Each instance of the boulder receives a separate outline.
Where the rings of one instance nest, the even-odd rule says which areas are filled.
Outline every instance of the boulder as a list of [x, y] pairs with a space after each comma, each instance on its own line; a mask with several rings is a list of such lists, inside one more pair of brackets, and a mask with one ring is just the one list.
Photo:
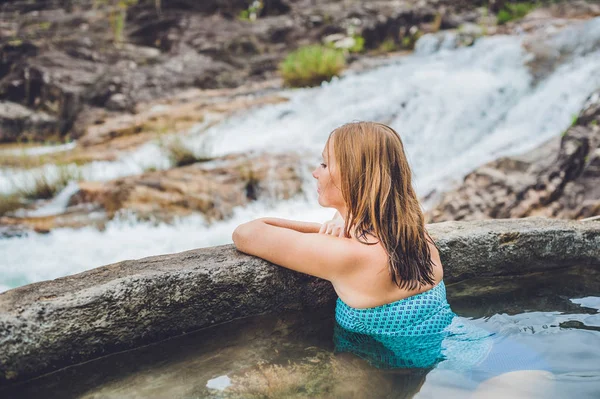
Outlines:
[[[232, 244], [134, 260], [128, 260], [70, 276], [20, 287], [0, 294], [0, 385], [31, 378], [64, 367], [242, 317], [293, 310], [333, 309], [336, 296], [329, 282], [273, 265], [261, 259], [239, 253]], [[454, 282], [473, 276], [517, 275], [537, 271], [546, 271], [574, 264], [600, 266], [600, 222], [581, 222], [531, 218], [529, 219], [439, 223], [427, 227], [439, 246], [445, 269], [445, 281]]]
[[15, 103], [0, 101], [0, 143], [29, 140], [33, 141], [38, 140], [44, 140], [52, 136], [57, 137], [60, 131], [58, 119], [43, 112], [37, 112]]

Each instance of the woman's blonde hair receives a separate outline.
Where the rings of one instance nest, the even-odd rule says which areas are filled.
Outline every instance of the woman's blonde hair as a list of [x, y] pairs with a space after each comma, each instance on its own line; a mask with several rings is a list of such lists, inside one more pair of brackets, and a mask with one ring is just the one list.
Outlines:
[[428, 241], [433, 242], [425, 229], [423, 213], [411, 181], [411, 172], [400, 137], [395, 130], [384, 124], [372, 122], [352, 122], [344, 125], [334, 130], [329, 136], [326, 148], [329, 148], [329, 141], [333, 138], [333, 147], [341, 182], [340, 190], [347, 207], [347, 218], [345, 228], [345, 236], [350, 238], [350, 233], [354, 227], [358, 240], [368, 245], [366, 234], [374, 235], [381, 242], [389, 257], [389, 270], [393, 282], [401, 288], [416, 289], [419, 285], [434, 284], [433, 267]]

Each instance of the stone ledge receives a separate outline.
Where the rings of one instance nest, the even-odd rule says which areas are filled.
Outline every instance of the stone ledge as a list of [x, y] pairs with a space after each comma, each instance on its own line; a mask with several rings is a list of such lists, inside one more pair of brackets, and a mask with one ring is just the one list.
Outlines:
[[[34, 377], [60, 368], [238, 318], [269, 312], [333, 307], [336, 296], [329, 282], [281, 268], [259, 259], [238, 253], [231, 244], [173, 254], [125, 261], [59, 279], [32, 284], [0, 294], [0, 385]], [[474, 276], [518, 274], [579, 264], [600, 265], [600, 221], [584, 222], [530, 218], [465, 222], [447, 222], [429, 225], [429, 230], [439, 246], [445, 267], [445, 280], [449, 282], [462, 280]]]

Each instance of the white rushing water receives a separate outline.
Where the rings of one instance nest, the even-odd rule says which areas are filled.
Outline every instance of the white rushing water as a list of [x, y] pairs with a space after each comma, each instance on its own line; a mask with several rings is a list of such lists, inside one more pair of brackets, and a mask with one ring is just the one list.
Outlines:
[[[305, 151], [319, 155], [331, 130], [344, 123], [356, 120], [375, 120], [390, 124], [402, 136], [415, 176], [415, 184], [419, 195], [447, 188], [477, 166], [501, 156], [528, 151], [567, 129], [591, 92], [600, 87], [600, 52], [588, 51], [597, 35], [600, 18], [578, 27], [572, 55], [550, 75], [535, 85], [525, 63], [528, 58], [518, 37], [494, 37], [479, 39], [473, 47], [451, 50], [443, 49], [431, 54], [424, 52], [399, 59], [393, 64], [360, 74], [349, 75], [318, 88], [282, 92], [290, 101], [253, 110], [228, 120], [205, 131], [193, 131], [185, 137], [186, 144], [198, 151], [219, 155], [255, 150], [276, 152]], [[174, 252], [231, 242], [231, 233], [238, 224], [257, 217], [272, 216], [323, 222], [335, 212], [318, 207], [313, 179], [306, 175], [305, 196], [273, 204], [258, 202], [246, 208], [239, 208], [232, 219], [208, 226], [201, 217], [188, 217], [170, 225], [155, 225], [128, 220], [113, 220], [102, 233], [92, 228], [54, 230], [49, 234], [31, 234], [25, 237], [0, 240], [0, 290], [32, 282], [74, 273], [121, 260]], [[88, 180], [101, 180], [140, 172], [145, 167], [168, 168], [168, 160], [158, 145], [150, 143], [133, 154], [123, 155], [118, 162], [89, 164], [84, 174]], [[37, 213], [47, 215], [66, 205], [64, 192]], [[24, 179], [27, 172], [4, 170], [0, 177], [0, 192], [4, 181]], [[566, 47], [565, 38], [559, 45]]]
[[[65, 173], [72, 175], [80, 174], [82, 179], [88, 181], [106, 181], [120, 177], [140, 174], [149, 168], [160, 169], [169, 169], [172, 165], [168, 157], [157, 143], [147, 143], [134, 151], [122, 154], [116, 161], [96, 161], [80, 166], [73, 164], [59, 166], [52, 164], [47, 164], [37, 168], [27, 169], [0, 168], [0, 193], [8, 194], [34, 187], [36, 180], [43, 178], [51, 182], [58, 180]], [[33, 153], [27, 153], [31, 155], [40, 155]]]

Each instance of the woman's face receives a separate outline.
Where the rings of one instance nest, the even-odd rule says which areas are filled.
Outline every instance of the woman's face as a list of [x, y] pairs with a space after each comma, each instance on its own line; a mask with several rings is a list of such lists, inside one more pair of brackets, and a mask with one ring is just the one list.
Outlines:
[[335, 208], [339, 211], [344, 209], [345, 205], [340, 188], [340, 179], [333, 148], [333, 137], [329, 141], [329, 147], [324, 149], [322, 155], [322, 163], [313, 171], [312, 175], [317, 181], [318, 192], [319, 194], [318, 201], [321, 206]]

